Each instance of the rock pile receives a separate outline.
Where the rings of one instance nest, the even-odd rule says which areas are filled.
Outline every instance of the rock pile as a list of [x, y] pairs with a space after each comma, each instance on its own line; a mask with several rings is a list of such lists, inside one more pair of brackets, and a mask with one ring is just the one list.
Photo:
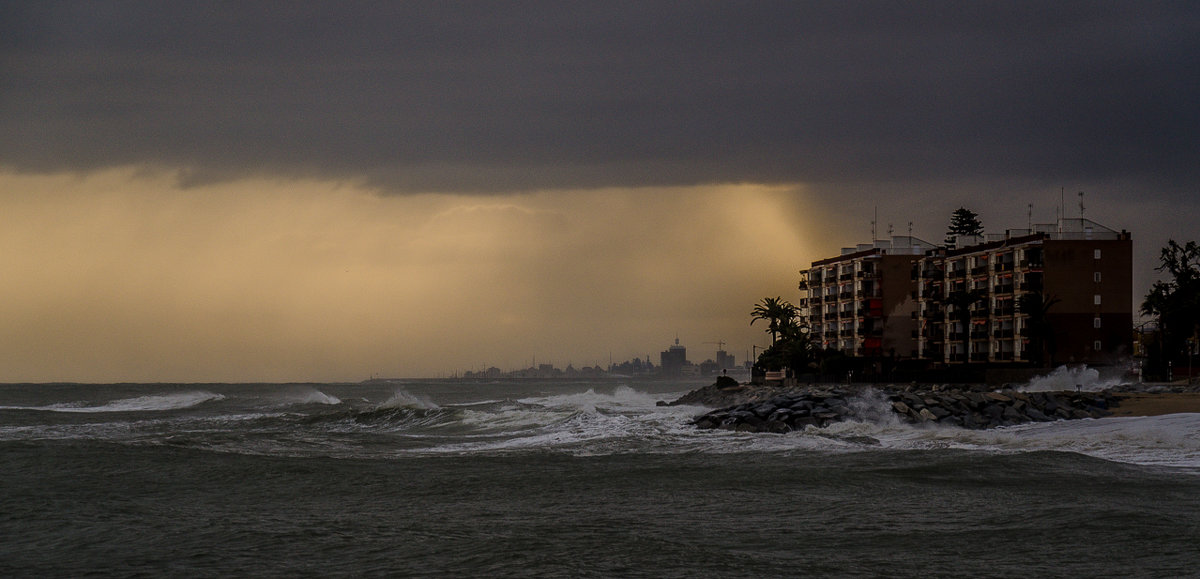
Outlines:
[[751, 401], [709, 412], [695, 418], [692, 423], [700, 428], [782, 433], [810, 426], [823, 427], [831, 423], [849, 419], [879, 421], [892, 414], [907, 422], [921, 424], [931, 423], [952, 425], [972, 429], [984, 429], [1030, 422], [1041, 422], [1065, 419], [1099, 418], [1109, 414], [1109, 408], [1119, 403], [1119, 396], [1103, 392], [1022, 392], [1010, 390], [987, 392], [966, 390], [928, 391], [872, 390], [853, 392], [841, 389], [825, 390], [818, 389], [777, 395], [767, 400]]

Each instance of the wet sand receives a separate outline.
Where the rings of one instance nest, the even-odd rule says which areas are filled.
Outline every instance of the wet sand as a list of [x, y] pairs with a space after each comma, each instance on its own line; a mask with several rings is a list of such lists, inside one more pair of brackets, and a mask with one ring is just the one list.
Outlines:
[[1146, 393], [1134, 392], [1118, 394], [1122, 397], [1117, 407], [1111, 409], [1113, 416], [1154, 416], [1177, 413], [1200, 413], [1200, 392], [1170, 393]]

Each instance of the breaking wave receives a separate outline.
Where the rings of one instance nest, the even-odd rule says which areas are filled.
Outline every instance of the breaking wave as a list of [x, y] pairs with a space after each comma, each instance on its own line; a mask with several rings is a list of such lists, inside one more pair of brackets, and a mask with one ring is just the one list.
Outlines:
[[6, 406], [0, 408], [10, 410], [32, 410], [71, 413], [147, 412], [177, 410], [196, 406], [211, 401], [224, 400], [224, 395], [203, 391], [193, 391], [167, 394], [142, 396], [133, 398], [115, 400], [101, 405], [90, 405], [85, 402], [68, 402], [36, 407]]

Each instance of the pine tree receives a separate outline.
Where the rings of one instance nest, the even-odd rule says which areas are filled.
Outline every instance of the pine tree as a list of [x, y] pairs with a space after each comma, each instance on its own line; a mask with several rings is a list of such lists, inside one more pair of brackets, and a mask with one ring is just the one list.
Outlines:
[[950, 223], [945, 242], [948, 245], [952, 245], [958, 236], [982, 236], [984, 231], [983, 226], [976, 213], [961, 206], [952, 213]]

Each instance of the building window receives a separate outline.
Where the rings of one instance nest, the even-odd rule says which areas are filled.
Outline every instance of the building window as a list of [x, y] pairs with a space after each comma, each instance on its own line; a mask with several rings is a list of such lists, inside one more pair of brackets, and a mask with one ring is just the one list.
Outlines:
[[1101, 272], [1094, 272], [1093, 279], [1094, 283], [1100, 283], [1102, 278], [1102, 276]]
[[1098, 340], [1093, 342], [1093, 350], [1098, 351], [1102, 350], [1102, 342]]
[[1095, 316], [1093, 322], [1093, 327], [1098, 329], [1102, 327], [1101, 317], [1097, 316]]
[[1094, 297], [1094, 305], [1101, 305], [1101, 295], [1099, 294], [1095, 294]]
[[1095, 249], [1094, 252], [1094, 259], [1101, 259], [1101, 249]]

